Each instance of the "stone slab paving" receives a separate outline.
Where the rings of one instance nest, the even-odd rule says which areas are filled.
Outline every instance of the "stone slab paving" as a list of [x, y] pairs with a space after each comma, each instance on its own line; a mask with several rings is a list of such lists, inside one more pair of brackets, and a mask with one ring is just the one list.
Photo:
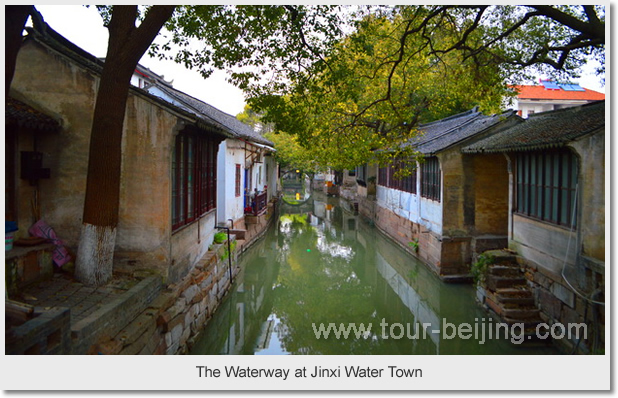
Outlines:
[[116, 299], [140, 281], [127, 276], [116, 276], [107, 285], [100, 287], [88, 287], [78, 282], [69, 274], [55, 273], [51, 279], [28, 287], [24, 289], [12, 299], [34, 306], [43, 308], [60, 307], [71, 308], [71, 324], [75, 324]]

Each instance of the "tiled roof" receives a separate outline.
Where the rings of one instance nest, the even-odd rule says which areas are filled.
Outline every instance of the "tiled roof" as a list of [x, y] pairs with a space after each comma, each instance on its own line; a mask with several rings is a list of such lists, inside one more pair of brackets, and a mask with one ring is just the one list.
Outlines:
[[179, 101], [175, 104], [191, 112], [198, 112], [207, 117], [214, 122], [222, 126], [231, 132], [235, 136], [265, 145], [272, 146], [275, 144], [262, 136], [250, 126], [240, 121], [235, 117], [224, 112], [210, 105], [187, 94], [175, 89], [169, 85], [156, 82], [156, 87], [171, 97]]
[[592, 101], [605, 100], [605, 94], [595, 91], [587, 89], [583, 89], [586, 91], [566, 91], [562, 89], [558, 90], [546, 89], [541, 85], [518, 85], [514, 86], [518, 93], [517, 98], [521, 100], [526, 99], [551, 100], [571, 100]]
[[29, 128], [42, 131], [56, 132], [60, 127], [60, 122], [26, 104], [11, 97], [6, 98], [5, 111], [5, 124], [15, 124], [23, 128]]
[[463, 153], [501, 152], [533, 150], [560, 147], [575, 139], [604, 127], [605, 123], [605, 100], [580, 106], [545, 112], [532, 115], [522, 123], [510, 128], [496, 133], [462, 149]]
[[[169, 94], [179, 98], [179, 102], [183, 102], [187, 105], [193, 104], [194, 106], [179, 106], [139, 88], [131, 87], [131, 91], [136, 92], [154, 102], [169, 108], [194, 121], [199, 128], [212, 129], [217, 133], [229, 137], [243, 137], [258, 143], [273, 146], [272, 142], [262, 137], [249, 126], [239, 121], [234, 117], [177, 90], [171, 89]], [[102, 71], [104, 62], [74, 44], [55, 31], [41, 20], [34, 28], [28, 28], [29, 37], [59, 52], [77, 63], [98, 74]], [[162, 83], [159, 87], [164, 86]]]
[[446, 149], [463, 141], [474, 137], [508, 118], [515, 116], [513, 111], [508, 111], [502, 114], [498, 115], [487, 116], [478, 111], [478, 107], [474, 109], [437, 121], [419, 126], [419, 136], [408, 143], [414, 146], [416, 150], [424, 154], [432, 154]]

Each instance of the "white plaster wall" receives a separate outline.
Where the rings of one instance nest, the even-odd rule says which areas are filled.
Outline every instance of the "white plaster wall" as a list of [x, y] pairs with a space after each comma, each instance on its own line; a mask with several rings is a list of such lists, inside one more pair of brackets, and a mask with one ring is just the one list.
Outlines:
[[424, 226], [431, 231], [438, 234], [442, 234], [442, 218], [443, 214], [442, 203], [424, 198], [420, 198], [420, 219], [418, 223]]
[[522, 118], [528, 118], [530, 111], [534, 111], [534, 113], [538, 113], [555, 110], [568, 107], [579, 106], [589, 102], [581, 100], [580, 101], [574, 100], [564, 100], [562, 101], [540, 102], [526, 102], [520, 101], [515, 104], [515, 110], [522, 110]]
[[570, 266], [575, 265], [576, 241], [576, 233], [569, 230], [549, 223], [536, 220], [515, 214], [513, 216], [513, 231], [511, 244], [517, 245], [518, 251], [527, 258], [537, 263], [540, 267], [559, 275], [565, 262]]
[[[233, 139], [226, 139], [220, 144], [217, 162], [217, 223], [225, 223], [229, 219], [237, 220], [244, 216], [244, 152], [243, 145], [240, 141]], [[236, 164], [241, 164], [241, 195], [236, 198], [235, 193]]]
[[[442, 227], [442, 207], [441, 203], [423, 198], [417, 194], [413, 194], [378, 185], [377, 188], [377, 205], [387, 209], [404, 218], [421, 225], [434, 232], [441, 233]], [[421, 190], [417, 185], [417, 193]]]
[[268, 198], [269, 200], [276, 195], [279, 190], [278, 181], [278, 166], [275, 160], [274, 156], [265, 156], [265, 162], [268, 166], [268, 170], [266, 184], [268, 188]]
[[155, 86], [147, 88], [149, 89], [146, 90], [151, 94], [163, 99], [168, 102], [178, 106], [179, 102], [172, 98], [162, 91]]

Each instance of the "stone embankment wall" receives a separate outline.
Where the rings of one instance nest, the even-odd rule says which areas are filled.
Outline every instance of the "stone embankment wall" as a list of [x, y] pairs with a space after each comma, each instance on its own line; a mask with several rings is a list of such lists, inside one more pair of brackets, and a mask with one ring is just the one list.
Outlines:
[[[220, 245], [215, 245], [191, 271], [187, 276], [177, 283], [168, 286], [138, 315], [125, 327], [115, 335], [100, 339], [98, 343], [91, 346], [87, 353], [96, 354], [183, 354], [188, 352], [192, 342], [210, 318], [231, 286], [230, 279], [230, 262], [227, 241]], [[239, 271], [235, 238], [231, 237], [233, 249], [231, 255], [232, 279]]]
[[[533, 289], [535, 301], [540, 311], [540, 317], [547, 325], [562, 324], [566, 329], [567, 337], [554, 340], [557, 345], [568, 353], [574, 352], [589, 354], [599, 354], [603, 352], [605, 344], [605, 307], [591, 301], [603, 301], [605, 288], [604, 283], [604, 268], [585, 265], [588, 273], [587, 277], [589, 285], [585, 291], [593, 292], [585, 299], [574, 293], [560, 274], [555, 274], [531, 262], [520, 259], [521, 265], [526, 267], [525, 278]], [[584, 323], [587, 325], [586, 336], [579, 341], [575, 336], [575, 325]], [[571, 275], [567, 275], [571, 284], [579, 285], [577, 278]], [[562, 330], [558, 326], [557, 333]], [[571, 338], [567, 336], [573, 331]]]

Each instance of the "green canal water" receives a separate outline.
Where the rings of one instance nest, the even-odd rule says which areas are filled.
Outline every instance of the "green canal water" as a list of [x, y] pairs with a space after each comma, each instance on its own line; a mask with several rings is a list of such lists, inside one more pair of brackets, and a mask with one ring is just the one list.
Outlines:
[[[226, 297], [192, 349], [191, 354], [409, 354], [556, 354], [557, 350], [546, 344], [520, 342], [519, 329], [508, 329], [515, 334], [504, 338], [504, 328], [499, 328], [500, 338], [495, 338], [496, 325], [475, 301], [475, 291], [470, 284], [444, 284], [426, 266], [394, 244], [374, 227], [355, 215], [346, 202], [317, 193], [301, 205], [281, 204], [278, 219], [271, 226], [266, 236], [249, 249], [240, 259], [242, 270], [235, 280], [233, 290]], [[338, 328], [343, 324], [350, 334], [341, 333], [338, 338], [332, 328], [327, 339], [319, 330], [321, 323], [326, 331], [330, 323]], [[350, 327], [350, 323], [357, 327], [358, 336]], [[359, 332], [362, 323], [366, 333]]]

